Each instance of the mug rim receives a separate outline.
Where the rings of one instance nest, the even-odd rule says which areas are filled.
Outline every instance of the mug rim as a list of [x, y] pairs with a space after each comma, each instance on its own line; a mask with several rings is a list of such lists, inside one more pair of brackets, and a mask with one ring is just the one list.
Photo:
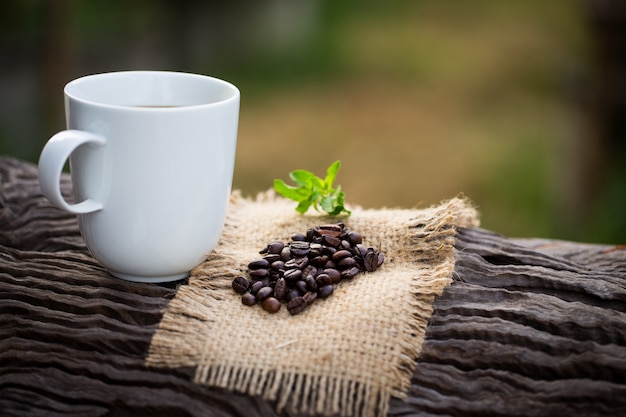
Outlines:
[[[159, 70], [126, 70], [124, 71], [115, 71], [98, 73], [82, 76], [71, 81], [66, 84], [63, 91], [66, 97], [75, 101], [96, 106], [117, 109], [143, 111], [178, 111], [186, 109], [196, 108], [219, 105], [234, 100], [238, 100], [240, 95], [239, 89], [233, 84], [222, 79], [207, 75], [186, 72]], [[227, 96], [217, 100], [194, 104], [186, 104], [178, 106], [168, 106], [158, 107], [142, 106], [123, 104], [114, 104], [92, 99], [80, 94], [76, 89], [80, 84], [93, 82], [98, 79], [101, 79], [134, 76], [140, 76], [144, 75], [173, 77], [202, 80], [206, 82], [211, 82], [226, 88], [230, 92]]]

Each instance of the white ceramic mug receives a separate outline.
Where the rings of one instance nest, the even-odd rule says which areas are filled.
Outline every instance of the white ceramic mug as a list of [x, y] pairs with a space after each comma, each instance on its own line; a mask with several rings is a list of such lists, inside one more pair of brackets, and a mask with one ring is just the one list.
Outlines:
[[[131, 281], [146, 282], [165, 282], [185, 278], [217, 244], [223, 228], [231, 190], [236, 148], [240, 94], [238, 89], [228, 82], [202, 75], [160, 71], [127, 71], [92, 75], [77, 79], [67, 84], [64, 89], [67, 129], [51, 137], [42, 151], [39, 162], [39, 180], [43, 194], [57, 207], [77, 214], [81, 233], [90, 252], [114, 276]], [[64, 200], [60, 190], [60, 176], [68, 157], [76, 204], [71, 204]]]

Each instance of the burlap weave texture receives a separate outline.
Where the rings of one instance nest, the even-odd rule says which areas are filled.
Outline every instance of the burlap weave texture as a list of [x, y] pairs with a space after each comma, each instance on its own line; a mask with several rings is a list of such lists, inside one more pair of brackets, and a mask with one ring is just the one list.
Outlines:
[[275, 403], [277, 408], [308, 414], [352, 416], [385, 416], [391, 396], [404, 398], [420, 352], [433, 301], [451, 280], [454, 267], [454, 237], [456, 227], [478, 225], [477, 213], [463, 198], [454, 198], [432, 208], [367, 210], [354, 208], [351, 216], [343, 219], [347, 227], [362, 234], [366, 245], [375, 247], [385, 254], [385, 264], [375, 272], [359, 274], [355, 279], [341, 281], [328, 299], [318, 300], [301, 314], [292, 317], [284, 306], [277, 314], [269, 314], [257, 306], [249, 307], [242, 305], [240, 296], [231, 289], [232, 279], [238, 275], [246, 275], [247, 263], [260, 257], [259, 250], [272, 240], [289, 241], [291, 234], [334, 220], [317, 214], [301, 215], [295, 212], [293, 202], [276, 197], [270, 192], [251, 200], [234, 193], [220, 244], [192, 274], [188, 285], [181, 287], [167, 309], [151, 344], [147, 365], [168, 367], [191, 366], [196, 368], [195, 382], [262, 397]]

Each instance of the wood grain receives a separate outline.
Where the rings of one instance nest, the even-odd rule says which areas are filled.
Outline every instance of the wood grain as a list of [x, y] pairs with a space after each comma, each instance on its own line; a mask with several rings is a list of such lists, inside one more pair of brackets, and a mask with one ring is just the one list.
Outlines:
[[[457, 236], [457, 265], [453, 283], [435, 303], [435, 309], [406, 401], [392, 400], [389, 416], [575, 416], [626, 415], [626, 247], [582, 244], [540, 239], [509, 239], [482, 229], [459, 229]], [[177, 285], [150, 285], [129, 283], [110, 277], [88, 253], [80, 236], [75, 217], [52, 207], [39, 193], [36, 166], [13, 159], [0, 157], [0, 416], [273, 416], [273, 405], [255, 398], [200, 387], [191, 383], [192, 369], [150, 369], [143, 366], [150, 340], [169, 301], [175, 296]], [[71, 183], [66, 175], [61, 182], [65, 194], [70, 198]]]

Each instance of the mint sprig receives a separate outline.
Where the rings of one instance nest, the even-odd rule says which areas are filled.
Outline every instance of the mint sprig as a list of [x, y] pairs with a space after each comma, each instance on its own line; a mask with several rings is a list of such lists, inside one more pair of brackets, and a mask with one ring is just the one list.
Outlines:
[[296, 186], [286, 184], [283, 180], [277, 179], [274, 180], [274, 189], [280, 194], [285, 197], [298, 202], [296, 209], [300, 214], [304, 214], [312, 206], [316, 211], [320, 211], [320, 208], [332, 216], [336, 216], [342, 213], [351, 214], [351, 212], [344, 207], [345, 195], [340, 186], [333, 188], [334, 181], [341, 166], [340, 160], [333, 162], [327, 169], [325, 179], [320, 178], [310, 171], [300, 169], [289, 172], [289, 177], [295, 182]]

